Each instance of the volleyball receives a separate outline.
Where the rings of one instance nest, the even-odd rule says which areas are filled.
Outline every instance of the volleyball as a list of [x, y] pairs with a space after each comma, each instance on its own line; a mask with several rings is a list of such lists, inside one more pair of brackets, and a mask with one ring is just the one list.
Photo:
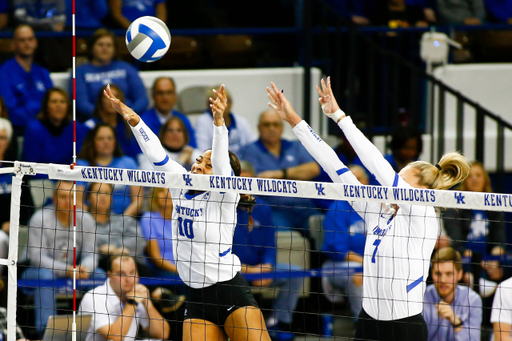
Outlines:
[[126, 45], [131, 55], [136, 59], [140, 61], [149, 63], [154, 62], [161, 58], [169, 49], [171, 42], [171, 35], [169, 29], [163, 21], [155, 17], [149, 16], [144, 16], [133, 21], [127, 30], [125, 38]]

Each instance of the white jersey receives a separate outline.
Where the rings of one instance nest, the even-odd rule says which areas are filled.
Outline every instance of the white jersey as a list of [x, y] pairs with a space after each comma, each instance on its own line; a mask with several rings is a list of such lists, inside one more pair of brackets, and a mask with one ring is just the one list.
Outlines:
[[[430, 259], [437, 239], [439, 227], [439, 218], [433, 207], [400, 204], [397, 213], [391, 206], [378, 203], [360, 202], [351, 202], [352, 206], [365, 221], [367, 228], [363, 268], [363, 309], [373, 318], [379, 320], [396, 320], [420, 314], [423, 309], [423, 300], [430, 263]], [[379, 182], [384, 186], [412, 189], [392, 168], [379, 151], [355, 126], [349, 116], [340, 121], [340, 127], [367, 169], [374, 174]], [[339, 159], [334, 151], [322, 140], [314, 132], [304, 120], [295, 126], [293, 130], [305, 147], [329, 175], [334, 182], [356, 184], [360, 184], [355, 177]]]
[[[186, 190], [170, 189], [174, 208], [172, 219], [173, 253], [179, 275], [183, 282], [193, 288], [202, 288], [233, 279], [241, 269], [240, 259], [232, 253], [232, 242], [237, 220], [236, 208], [240, 197], [238, 193], [202, 192], [193, 196]], [[180, 173], [188, 173], [185, 168], [169, 158], [156, 135], [149, 128], [142, 120], [132, 130], [142, 150], [157, 170]], [[218, 127], [212, 124], [214, 132], [211, 160], [214, 174], [228, 176], [233, 174], [230, 164], [228, 150], [228, 131], [225, 125]]]
[[[505, 324], [512, 325], [512, 278], [509, 278], [498, 285], [495, 293], [493, 302], [491, 315], [490, 322], [495, 323], [501, 323]], [[512, 331], [510, 335], [512, 338]]]

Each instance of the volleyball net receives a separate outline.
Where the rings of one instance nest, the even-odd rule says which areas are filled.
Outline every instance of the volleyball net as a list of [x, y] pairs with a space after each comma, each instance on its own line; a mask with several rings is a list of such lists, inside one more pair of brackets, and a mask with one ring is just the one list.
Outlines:
[[[263, 314], [271, 337], [277, 341], [293, 337], [297, 340], [312, 340], [330, 337], [349, 338], [353, 336], [355, 319], [361, 309], [363, 258], [378, 259], [378, 244], [364, 250], [366, 233], [385, 235], [386, 231], [365, 224], [347, 202], [381, 203], [384, 210], [389, 204], [439, 207], [441, 232], [424, 242], [435, 243], [438, 248], [450, 246], [461, 251], [464, 276], [458, 285], [471, 287], [483, 301], [480, 310], [464, 300], [462, 310], [480, 311], [479, 334], [483, 338], [491, 333], [490, 315], [498, 284], [510, 277], [512, 259], [507, 252], [506, 231], [510, 229], [509, 214], [512, 210], [512, 194], [415, 189], [287, 180], [170, 173], [155, 171], [15, 162], [13, 166], [0, 169], [3, 174], [13, 173], [7, 258], [0, 260], [7, 283], [7, 341], [17, 340], [20, 330], [29, 337], [50, 340], [96, 340], [109, 337], [101, 327], [112, 325], [124, 315], [125, 297], [134, 298], [148, 309], [149, 301], [159, 314], [149, 316], [149, 310], [135, 313], [138, 330], [128, 331], [138, 338], [161, 338], [180, 341], [190, 293], [177, 274], [172, 231], [172, 211], [181, 210], [184, 217], [177, 220], [179, 234], [202, 247], [208, 247], [194, 226], [194, 219], [205, 219], [197, 207], [181, 207], [170, 199], [167, 188], [188, 191], [251, 194], [257, 201], [241, 201], [238, 206], [232, 247], [218, 246], [220, 259], [231, 253], [237, 255], [242, 264], [241, 270]], [[206, 321], [223, 316], [212, 297], [205, 297], [204, 308]], [[449, 325], [440, 317], [429, 324], [449, 330]], [[426, 285], [436, 284], [430, 269]], [[458, 237], [452, 239], [445, 231], [459, 231]], [[459, 302], [455, 301], [451, 306], [456, 313]], [[151, 325], [162, 329], [160, 335]]]

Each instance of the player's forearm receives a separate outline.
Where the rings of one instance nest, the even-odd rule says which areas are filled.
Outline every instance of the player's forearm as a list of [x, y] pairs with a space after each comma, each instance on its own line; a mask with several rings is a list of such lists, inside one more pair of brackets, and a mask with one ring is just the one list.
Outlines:
[[211, 162], [212, 160], [213, 171], [215, 175], [231, 176], [231, 169], [229, 157], [229, 143], [228, 130], [225, 124], [218, 126], [215, 124], [213, 124], [213, 130], [214, 130], [212, 147]]

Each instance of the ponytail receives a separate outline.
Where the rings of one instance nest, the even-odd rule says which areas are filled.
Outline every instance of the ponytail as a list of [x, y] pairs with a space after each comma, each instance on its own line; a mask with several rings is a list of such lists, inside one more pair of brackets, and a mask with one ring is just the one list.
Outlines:
[[417, 176], [420, 178], [419, 184], [427, 187], [431, 189], [436, 189], [445, 190], [451, 188], [465, 180], [469, 175], [471, 167], [467, 160], [459, 152], [453, 152], [443, 155], [438, 164], [434, 165], [427, 162], [421, 161], [412, 162], [409, 166], [418, 170]]

